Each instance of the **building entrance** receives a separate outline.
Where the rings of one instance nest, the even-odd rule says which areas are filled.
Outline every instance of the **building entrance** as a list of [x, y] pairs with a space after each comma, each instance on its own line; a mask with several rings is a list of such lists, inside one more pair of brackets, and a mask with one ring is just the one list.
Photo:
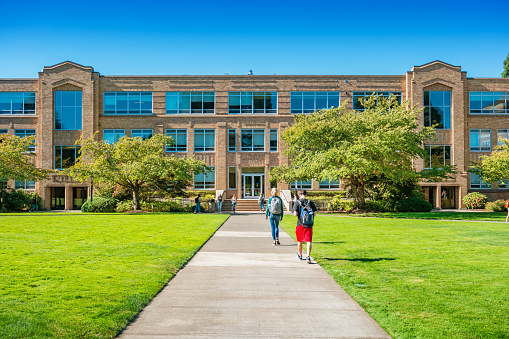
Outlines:
[[87, 199], [87, 188], [85, 187], [74, 187], [73, 190], [73, 209], [78, 211]]
[[243, 198], [249, 199], [250, 198], [258, 198], [264, 191], [263, 182], [264, 184], [264, 174], [242, 174], [242, 184]]
[[65, 208], [65, 187], [51, 187], [51, 209], [54, 210], [64, 210]]

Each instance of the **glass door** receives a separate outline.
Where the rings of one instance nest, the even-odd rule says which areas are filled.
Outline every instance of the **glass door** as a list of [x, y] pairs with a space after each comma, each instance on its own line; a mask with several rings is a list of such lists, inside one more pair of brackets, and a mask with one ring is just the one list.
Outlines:
[[253, 177], [250, 175], [244, 175], [244, 198], [249, 198], [253, 197]]
[[51, 209], [54, 210], [61, 210], [65, 209], [65, 187], [52, 187], [51, 190]]
[[243, 198], [258, 198], [264, 191], [263, 183], [264, 183], [264, 174], [243, 174]]
[[81, 209], [81, 207], [87, 199], [87, 188], [85, 187], [74, 187], [73, 190], [73, 209], [77, 210]]

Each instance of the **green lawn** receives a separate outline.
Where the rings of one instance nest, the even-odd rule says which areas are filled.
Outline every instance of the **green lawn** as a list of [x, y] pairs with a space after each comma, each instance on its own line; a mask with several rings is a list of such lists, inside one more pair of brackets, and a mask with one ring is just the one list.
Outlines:
[[0, 215], [0, 338], [112, 338], [132, 319], [195, 253], [226, 219], [227, 215], [200, 214], [148, 214], [126, 215], [39, 214], [27, 215]]
[[[502, 223], [432, 220], [417, 220], [347, 217], [318, 214], [314, 230], [314, 245], [312, 255], [321, 266], [394, 338], [509, 338], [509, 225]], [[287, 217], [282, 223], [287, 232], [294, 237], [295, 217]]]
[[389, 213], [371, 213], [355, 215], [361, 217], [370, 217], [393, 218], [425, 219], [446, 220], [462, 220], [485, 221], [505, 221], [508, 212], [415, 212], [411, 213], [409, 212], [401, 213], [391, 212]]

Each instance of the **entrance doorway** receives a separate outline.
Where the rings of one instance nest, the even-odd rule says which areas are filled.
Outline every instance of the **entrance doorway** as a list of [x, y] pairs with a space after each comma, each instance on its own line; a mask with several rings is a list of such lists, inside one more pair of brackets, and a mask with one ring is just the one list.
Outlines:
[[432, 206], [433, 209], [437, 208], [436, 207], [435, 198], [435, 193], [436, 187], [430, 186], [428, 187], [423, 187], [423, 192], [425, 197], [424, 199], [429, 202]]
[[73, 190], [73, 209], [75, 210], [79, 210], [86, 200], [87, 198], [87, 188], [85, 187], [74, 187]]
[[243, 198], [258, 198], [264, 191], [264, 174], [242, 174], [242, 184]]
[[51, 209], [54, 210], [61, 210], [65, 209], [65, 187], [51, 187]]
[[441, 197], [441, 208], [444, 209], [456, 209], [455, 199], [455, 195], [456, 187], [446, 187], [442, 186]]

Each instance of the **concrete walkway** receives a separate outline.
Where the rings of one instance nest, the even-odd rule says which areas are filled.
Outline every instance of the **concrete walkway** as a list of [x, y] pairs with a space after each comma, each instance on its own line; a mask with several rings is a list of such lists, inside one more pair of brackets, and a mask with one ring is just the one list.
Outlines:
[[169, 283], [141, 313], [136, 320], [118, 336], [122, 339], [145, 338], [161, 339], [170, 337], [191, 338], [390, 338], [368, 314], [340, 288], [330, 276], [316, 263], [309, 264], [296, 258], [297, 245], [285, 232], [280, 233], [281, 246], [273, 246], [270, 231], [270, 224], [261, 213], [243, 214], [233, 214], [186, 266]]

